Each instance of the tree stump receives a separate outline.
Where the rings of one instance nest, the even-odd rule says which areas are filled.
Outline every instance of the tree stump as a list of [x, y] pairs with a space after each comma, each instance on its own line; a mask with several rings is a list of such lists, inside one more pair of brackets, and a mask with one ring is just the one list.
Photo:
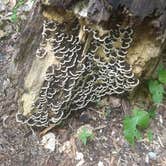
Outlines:
[[133, 91], [136, 86], [140, 83], [139, 79], [144, 79], [150, 77], [164, 54], [166, 42], [166, 33], [165, 29], [166, 25], [166, 1], [146, 0], [96, 0], [80, 1], [70, 0], [66, 1], [54, 0], [43, 1], [35, 3], [21, 36], [17, 54], [14, 58], [15, 70], [17, 74], [19, 90], [19, 110], [17, 116], [17, 121], [27, 124], [31, 126], [44, 127], [54, 124], [59, 124], [62, 120], [67, 118], [71, 111], [83, 109], [83, 108], [107, 95], [120, 95], [129, 91]]

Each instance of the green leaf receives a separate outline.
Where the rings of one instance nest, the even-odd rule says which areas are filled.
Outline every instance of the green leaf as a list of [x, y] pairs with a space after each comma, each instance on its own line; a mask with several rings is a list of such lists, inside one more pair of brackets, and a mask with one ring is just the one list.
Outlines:
[[160, 70], [159, 73], [158, 78], [159, 76], [159, 81], [164, 84], [166, 84], [166, 70], [162, 69], [164, 70]]
[[127, 141], [132, 145], [134, 145], [135, 141], [135, 139], [140, 139], [141, 137], [141, 132], [140, 134], [139, 128], [140, 128], [144, 129], [148, 127], [150, 120], [150, 118], [148, 112], [145, 111], [137, 108], [132, 111], [133, 114], [131, 116], [127, 116], [124, 118], [123, 125], [124, 129], [123, 133], [124, 131], [124, 136]]
[[20, 7], [25, 3], [25, 0], [18, 0], [18, 1], [14, 7], [12, 11], [11, 20], [12, 22], [16, 22], [18, 18], [17, 16], [17, 12]]
[[132, 117], [126, 117], [124, 120], [124, 136], [127, 141], [132, 145], [134, 145], [135, 141], [135, 139], [140, 139], [141, 137], [141, 135], [139, 131], [137, 130], [135, 121], [134, 120]]
[[158, 81], [154, 80], [150, 80], [148, 86], [149, 84], [149, 89], [151, 93], [151, 94], [155, 93], [157, 89], [156, 88], [158, 85]]
[[154, 119], [156, 116], [156, 108], [153, 108], [148, 111], [149, 115], [150, 118]]
[[12, 11], [14, 12], [13, 13], [11, 17], [11, 21], [14, 22], [18, 21], [17, 20], [17, 12]]
[[133, 120], [134, 118], [136, 125], [137, 123], [137, 126], [141, 127], [143, 129], [147, 128], [149, 124], [150, 120], [150, 119], [149, 115], [147, 111], [141, 110], [136, 108], [136, 109], [133, 110], [133, 117], [134, 115]]
[[159, 72], [164, 69], [164, 65], [161, 63], [160, 63], [157, 68], [157, 73], [159, 76]]
[[156, 80], [150, 80], [149, 83], [149, 89], [152, 96], [152, 100], [156, 103], [161, 103], [163, 99], [164, 89], [163, 85], [161, 84]]
[[90, 132], [85, 128], [84, 127], [79, 135], [79, 138], [85, 146], [87, 144], [87, 140], [90, 139], [92, 140], [94, 137], [93, 133]]

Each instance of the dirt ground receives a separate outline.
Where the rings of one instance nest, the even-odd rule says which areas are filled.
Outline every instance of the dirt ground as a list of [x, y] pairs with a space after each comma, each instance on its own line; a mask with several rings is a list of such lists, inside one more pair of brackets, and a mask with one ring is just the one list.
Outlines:
[[[12, 23], [9, 18], [11, 8], [7, 4], [2, 11], [0, 7], [0, 166], [79, 166], [147, 166], [162, 166], [166, 165], [166, 110], [165, 106], [161, 106], [157, 111], [157, 114], [155, 118], [151, 123], [149, 129], [151, 129], [153, 134], [153, 139], [151, 143], [147, 138], [146, 131], [144, 132], [143, 139], [136, 142], [135, 147], [130, 146], [123, 136], [123, 128], [122, 123], [124, 116], [130, 112], [129, 107], [130, 103], [124, 98], [110, 97], [106, 104], [90, 107], [82, 112], [73, 113], [66, 121], [66, 122], [48, 132], [54, 135], [55, 148], [52, 152], [44, 146], [41, 141], [46, 132], [45, 130], [35, 130], [16, 122], [17, 104], [18, 97], [16, 80], [14, 80], [9, 76], [12, 69], [12, 58], [17, 48], [17, 40], [21, 37], [20, 32], [22, 25], [26, 18], [26, 14], [31, 8], [25, 7], [20, 11], [22, 18], [16, 23]], [[83, 126], [87, 126], [93, 129], [94, 139], [87, 142], [87, 145], [83, 145], [76, 135], [77, 135], [78, 129]]]

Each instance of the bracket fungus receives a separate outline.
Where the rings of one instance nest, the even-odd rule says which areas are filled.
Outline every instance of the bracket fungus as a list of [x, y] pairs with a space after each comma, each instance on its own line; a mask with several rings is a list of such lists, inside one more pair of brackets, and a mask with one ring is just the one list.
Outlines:
[[95, 102], [106, 95], [121, 94], [133, 90], [139, 83], [138, 77], [144, 78], [148, 78], [158, 62], [165, 47], [166, 5], [166, 1], [146, 0], [107, 0], [103, 1], [97, 0], [88, 0], [84, 1], [66, 0], [62, 1], [58, 0], [42, 0], [36, 4], [20, 39], [20, 46], [15, 60], [18, 73], [19, 95], [19, 110], [17, 114], [17, 121], [27, 124], [31, 126], [45, 127], [51, 124], [58, 124], [69, 116], [72, 111], [83, 109], [91, 103]]
[[[131, 66], [126, 61], [126, 56], [129, 48], [133, 40], [133, 28], [128, 26], [125, 27], [118, 25], [113, 29], [109, 30], [101, 36], [99, 35], [98, 31], [85, 25], [82, 28], [76, 18], [70, 26], [64, 23], [58, 23], [58, 22], [45, 19], [43, 26], [42, 38], [39, 47], [36, 52], [36, 58], [42, 60], [47, 57], [54, 56], [57, 62], [56, 64], [52, 64], [47, 68], [44, 76], [44, 80], [42, 84], [38, 95], [33, 102], [31, 111], [27, 115], [23, 115], [18, 111], [17, 117], [17, 121], [28, 124], [30, 126], [45, 127], [51, 124], [59, 124], [64, 119], [74, 110], [79, 110], [85, 108], [88, 104], [97, 100], [106, 95], [121, 94], [127, 91], [130, 91], [139, 84], [139, 80], [133, 75]], [[88, 45], [79, 40], [79, 34], [81, 27], [88, 39]]]

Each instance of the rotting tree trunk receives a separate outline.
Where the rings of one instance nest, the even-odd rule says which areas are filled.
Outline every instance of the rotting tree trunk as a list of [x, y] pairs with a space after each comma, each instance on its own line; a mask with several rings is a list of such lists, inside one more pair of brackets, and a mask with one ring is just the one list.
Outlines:
[[[17, 120], [33, 126], [46, 126], [52, 123], [58, 124], [59, 122], [67, 117], [72, 109], [75, 110], [80, 109], [87, 105], [91, 101], [93, 102], [106, 94], [107, 95], [123, 93], [131, 90], [138, 85], [138, 78], [146, 78], [151, 76], [157, 65], [165, 48], [165, 44], [166, 10], [165, 12], [166, 2], [162, 1], [158, 2], [150, 0], [137, 0], [130, 2], [130, 0], [101, 0], [78, 1], [71, 0], [62, 2], [57, 0], [51, 1], [36, 2], [30, 14], [29, 18], [20, 38], [20, 43], [17, 55], [14, 59], [15, 69], [15, 73], [17, 73], [19, 89], [19, 111]], [[67, 49], [63, 52], [61, 40], [55, 42], [56, 33], [61, 36], [63, 32], [66, 36], [66, 41], [64, 39], [64, 47], [75, 50], [71, 45], [69, 48], [70, 43], [65, 43], [69, 40], [67, 37], [74, 36], [72, 33], [77, 33], [74, 28], [78, 30], [79, 41], [77, 41], [77, 46], [81, 48], [76, 50], [80, 65], [75, 63], [75, 70], [81, 73], [78, 78], [74, 78], [74, 84], [71, 76], [69, 82], [59, 86], [61, 84], [61, 73], [52, 75], [53, 71], [62, 72], [64, 66], [66, 73], [70, 73], [70, 66], [65, 67], [64, 58], [58, 50], [51, 51], [59, 44], [60, 49], [66, 56]], [[91, 74], [87, 75], [86, 73], [94, 69], [91, 65], [87, 71], [83, 69], [83, 66], [87, 67], [89, 63], [87, 58], [93, 54], [92, 60], [95, 60], [95, 64], [99, 62], [96, 76], [91, 80], [92, 87], [83, 87], [81, 90], [84, 94], [86, 88], [93, 91], [98, 91], [92, 88], [106, 85], [101, 78], [101, 72], [100, 67], [104, 70], [101, 64], [105, 63], [106, 67], [110, 62], [112, 66], [106, 75], [106, 79], [111, 81], [107, 74], [113, 73], [115, 75], [110, 75], [115, 82], [111, 82], [107, 88], [104, 87], [102, 94], [98, 92], [88, 93], [85, 97], [86, 102], [80, 99], [77, 103], [75, 101], [81, 98], [81, 92], [76, 90], [81, 83], [81, 79], [85, 80], [84, 85], [89, 81], [87, 77], [89, 78]], [[46, 96], [43, 98], [40, 96], [45, 83], [53, 84], [57, 81], [57, 83], [47, 88], [52, 88], [51, 92], [47, 95], [48, 89], [44, 92]], [[119, 65], [124, 62], [124, 69], [120, 76], [118, 76], [119, 72], [115, 70], [114, 65]], [[70, 87], [70, 83], [73, 84], [70, 97], [66, 99], [69, 94], [65, 92], [66, 85]], [[122, 84], [116, 82], [116, 76], [119, 80], [123, 79]], [[62, 88], [58, 95], [54, 92], [60, 90], [56, 87]], [[51, 76], [57, 78], [51, 82]], [[130, 77], [133, 81], [133, 83], [126, 84], [130, 81]], [[78, 29], [74, 21], [77, 20]], [[122, 49], [123, 53], [116, 53]], [[60, 29], [54, 30], [56, 26]], [[117, 54], [119, 59], [114, 58], [113, 56], [117, 57]], [[60, 70], [56, 69], [61, 65]], [[46, 26], [46, 31], [44, 31], [44, 26]], [[54, 42], [50, 42], [51, 37]], [[95, 48], [92, 43], [96, 43]], [[93, 99], [88, 100], [89, 96]], [[72, 43], [76, 44], [73, 39]], [[48, 95], [52, 94], [52, 98]], [[57, 105], [61, 102], [61, 106]], [[88, 57], [83, 56], [88, 54]], [[80, 95], [76, 96], [77, 92]], [[107, 43], [107, 38], [109, 42]]]

